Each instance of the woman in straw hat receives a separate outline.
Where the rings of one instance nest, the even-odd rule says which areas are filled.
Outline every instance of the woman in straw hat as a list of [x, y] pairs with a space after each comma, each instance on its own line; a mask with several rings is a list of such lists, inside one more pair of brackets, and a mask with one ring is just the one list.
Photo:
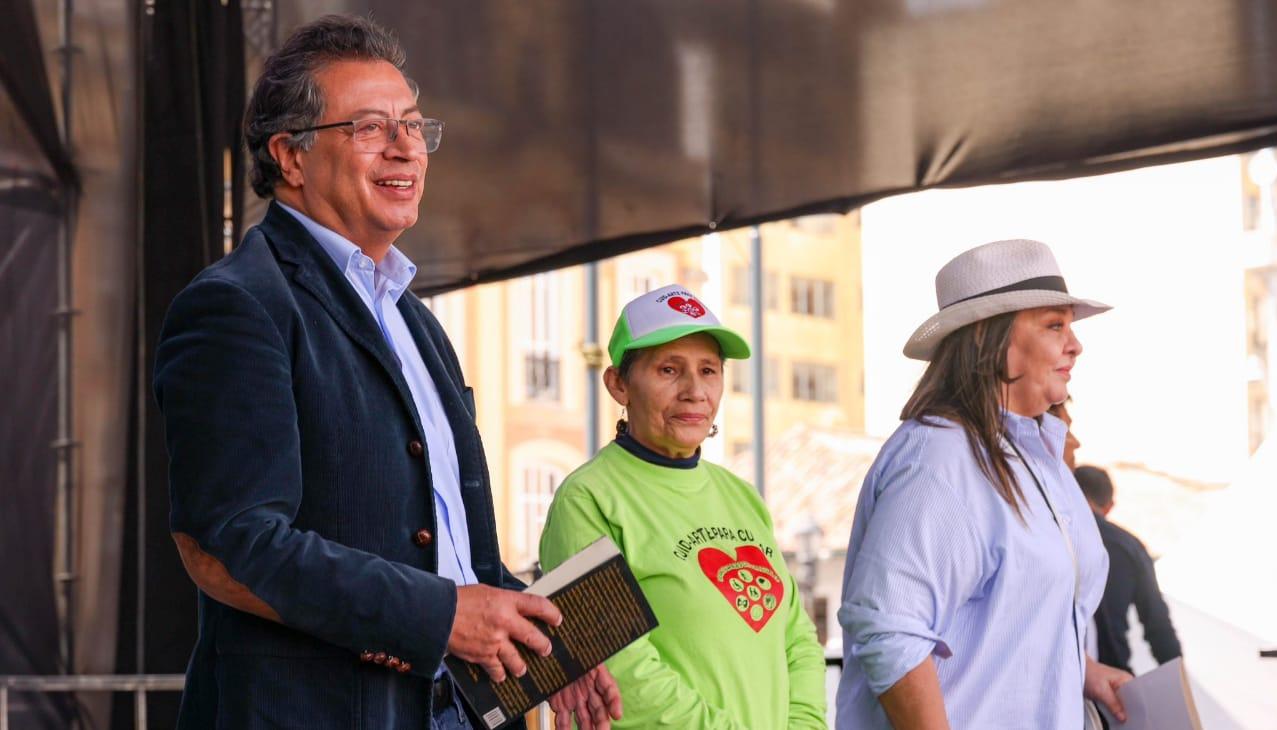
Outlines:
[[993, 242], [962, 253], [943, 267], [935, 279], [939, 311], [916, 330], [904, 348], [904, 355], [930, 363], [901, 413], [903, 422], [884, 446], [867, 475], [859, 497], [847, 555], [839, 620], [844, 629], [844, 671], [837, 694], [838, 728], [1083, 728], [1088, 714], [1083, 697], [1099, 701], [1124, 717], [1114, 690], [1130, 676], [1086, 657], [1084, 633], [1104, 589], [1108, 560], [1087, 505], [1062, 457], [1067, 426], [1046, 411], [1067, 398], [1070, 372], [1082, 350], [1072, 323], [1110, 308], [1069, 294], [1049, 247], [1031, 240]]
[[750, 348], [738, 334], [722, 326], [696, 296], [674, 284], [641, 296], [624, 306], [608, 346], [612, 365], [604, 373], [605, 386], [627, 414], [618, 424], [616, 439], [566, 479], [554, 495], [539, 549], [544, 568], [551, 569], [604, 534], [619, 545], [657, 617], [660, 626], [606, 662], [621, 691], [624, 714], [614, 727], [654, 728], [825, 728], [824, 655], [775, 539], [770, 514], [754, 488], [725, 469], [700, 459], [700, 443], [717, 431], [714, 420], [723, 390], [724, 358], [748, 358]]

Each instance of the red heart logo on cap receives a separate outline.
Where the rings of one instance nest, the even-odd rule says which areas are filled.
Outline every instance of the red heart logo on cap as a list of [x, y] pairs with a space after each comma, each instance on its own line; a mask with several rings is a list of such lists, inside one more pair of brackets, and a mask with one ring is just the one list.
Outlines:
[[698, 561], [707, 578], [714, 584], [741, 617], [756, 633], [760, 632], [777, 610], [784, 596], [784, 584], [760, 549], [752, 545], [737, 547], [734, 558], [723, 551], [710, 547], [702, 549], [698, 554]]
[[675, 296], [667, 300], [668, 306], [675, 310], [693, 318], [698, 318], [702, 316], [706, 313], [706, 309], [695, 299], [689, 299], [679, 296]]

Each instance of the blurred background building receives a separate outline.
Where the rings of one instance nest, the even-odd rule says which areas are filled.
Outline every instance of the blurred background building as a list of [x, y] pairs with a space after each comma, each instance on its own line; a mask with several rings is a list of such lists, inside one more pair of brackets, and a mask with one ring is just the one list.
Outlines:
[[[583, 347], [588, 303], [586, 267], [579, 266], [454, 292], [425, 300], [451, 334], [476, 397], [479, 424], [488, 454], [505, 559], [510, 566], [529, 571], [535, 563], [539, 536], [553, 491], [566, 475], [588, 459], [588, 379], [599, 380], [599, 370], [589, 371]], [[859, 214], [807, 216], [761, 226], [765, 347], [766, 439], [777, 439], [797, 425], [814, 425], [859, 432], [865, 424]], [[597, 265], [598, 341], [604, 346], [622, 306], [633, 297], [676, 281], [693, 290], [727, 325], [748, 336], [753, 305], [749, 284], [751, 229], [703, 236], [606, 260]], [[706, 442], [705, 457], [720, 463], [733, 456], [740, 476], [753, 481], [749, 456], [753, 441], [751, 373], [747, 363], [732, 361], [727, 365], [725, 396], [718, 416], [719, 436]], [[620, 410], [600, 386], [598, 444], [611, 439]]]

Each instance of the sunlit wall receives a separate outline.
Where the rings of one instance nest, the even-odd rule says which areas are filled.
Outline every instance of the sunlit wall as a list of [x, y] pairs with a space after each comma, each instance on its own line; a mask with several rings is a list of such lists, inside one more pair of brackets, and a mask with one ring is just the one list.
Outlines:
[[1071, 384], [1075, 430], [1082, 442], [1079, 461], [1129, 461], [1201, 480], [1226, 481], [1237, 471], [1247, 455], [1247, 420], [1241, 183], [1238, 157], [1229, 157], [1084, 179], [926, 192], [880, 201], [863, 210], [864, 297], [866, 356], [866, 430], [884, 436], [896, 427], [899, 411], [923, 368], [902, 356], [901, 347], [914, 328], [935, 311], [934, 274], [948, 259], [972, 245], [1005, 238], [1032, 237], [1052, 245], [1072, 293], [1113, 304], [1113, 312], [1079, 323], [1076, 329], [1085, 349]]

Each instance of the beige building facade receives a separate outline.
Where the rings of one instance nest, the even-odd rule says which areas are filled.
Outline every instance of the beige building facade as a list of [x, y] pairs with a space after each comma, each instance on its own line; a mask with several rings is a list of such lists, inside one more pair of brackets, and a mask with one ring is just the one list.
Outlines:
[[[573, 267], [429, 298], [425, 301], [449, 332], [469, 382], [475, 390], [479, 424], [489, 464], [504, 560], [516, 572], [532, 569], [545, 515], [558, 483], [587, 458], [587, 380], [601, 376], [589, 368], [582, 347], [586, 340], [586, 268]], [[863, 357], [859, 216], [855, 214], [808, 217], [762, 225], [766, 438], [775, 439], [797, 423], [824, 425], [860, 430], [864, 424]], [[597, 264], [598, 342], [604, 349], [619, 310], [630, 298], [673, 281], [691, 288], [728, 325], [750, 338], [752, 299], [748, 283], [752, 230], [742, 229], [671, 244], [606, 260]], [[749, 363], [734, 360], [727, 365], [725, 393], [717, 421], [721, 434], [706, 443], [705, 457], [720, 463], [749, 450], [754, 444]], [[620, 412], [600, 384], [598, 444], [610, 441]]]

